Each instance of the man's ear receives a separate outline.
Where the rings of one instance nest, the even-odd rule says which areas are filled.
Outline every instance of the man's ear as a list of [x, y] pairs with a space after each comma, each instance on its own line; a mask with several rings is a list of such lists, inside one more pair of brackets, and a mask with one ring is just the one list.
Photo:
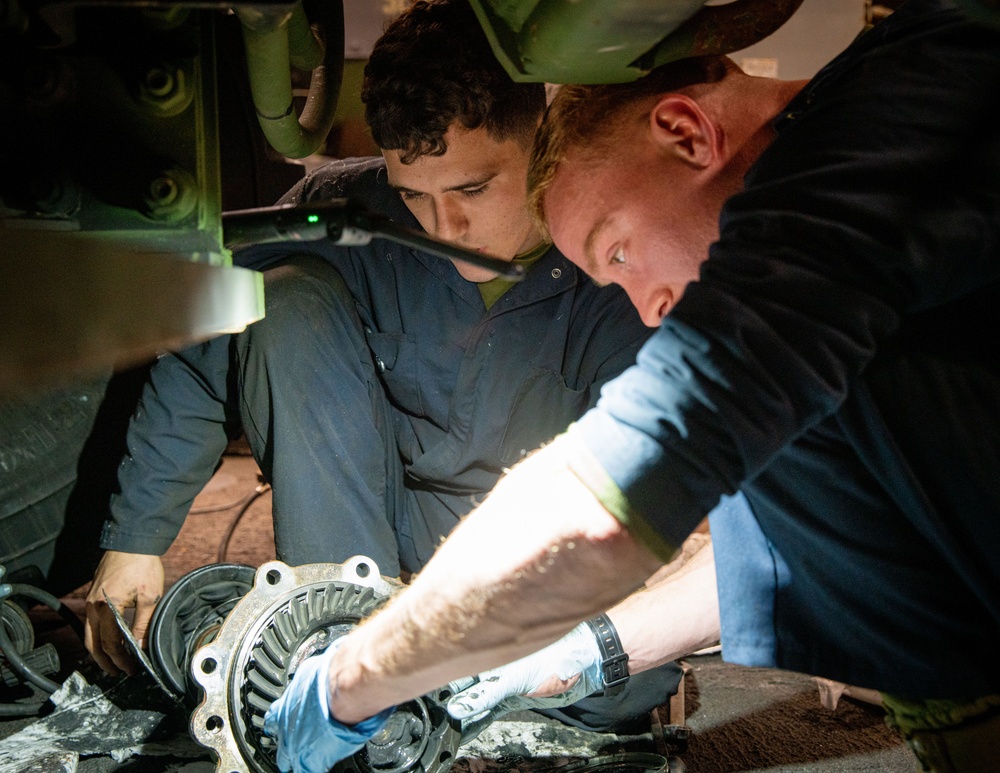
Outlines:
[[649, 123], [654, 141], [662, 150], [695, 169], [709, 168], [720, 156], [718, 127], [696, 101], [685, 95], [672, 93], [661, 96], [649, 113]]

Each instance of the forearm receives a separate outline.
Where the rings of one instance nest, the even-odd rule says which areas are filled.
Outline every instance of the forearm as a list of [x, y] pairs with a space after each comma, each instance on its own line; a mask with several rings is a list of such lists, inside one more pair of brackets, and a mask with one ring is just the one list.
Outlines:
[[192, 501], [212, 475], [228, 441], [227, 426], [235, 422], [227, 414], [228, 335], [160, 359], [153, 368], [127, 432], [127, 453], [118, 470], [119, 491], [111, 499], [111, 519], [102, 536], [102, 548], [118, 551], [160, 555], [170, 546], [182, 525]]
[[648, 586], [630, 596], [607, 613], [617, 629], [625, 651], [629, 654], [629, 671], [637, 673], [676, 659], [718, 642], [720, 637], [720, 620], [714, 556], [710, 540], [705, 540], [680, 569], [657, 583], [655, 574]]
[[559, 638], [581, 620], [611, 606], [639, 586], [661, 563], [611, 516], [567, 468], [557, 443], [527, 460], [501, 482], [489, 498], [456, 529], [409, 588], [402, 592], [388, 607], [347, 637], [330, 666], [330, 706], [334, 717], [350, 724], [458, 678], [515, 660]]

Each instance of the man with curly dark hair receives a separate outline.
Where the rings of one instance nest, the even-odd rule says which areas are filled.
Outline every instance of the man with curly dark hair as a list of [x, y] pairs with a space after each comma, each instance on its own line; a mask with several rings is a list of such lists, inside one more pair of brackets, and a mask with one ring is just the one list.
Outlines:
[[[265, 477], [272, 485], [277, 557], [290, 564], [344, 561], [356, 554], [368, 555], [389, 577], [420, 571], [445, 536], [493, 487], [505, 469], [555, 436], [596, 402], [601, 386], [626, 369], [649, 334], [622, 291], [596, 286], [543, 238], [527, 207], [526, 176], [533, 138], [546, 104], [543, 85], [513, 83], [496, 60], [467, 2], [417, 2], [390, 25], [372, 52], [363, 87], [367, 121], [385, 157], [337, 161], [308, 176], [282, 199], [285, 204], [345, 197], [408, 226], [525, 267], [527, 276], [518, 284], [465, 262], [452, 262], [380, 239], [362, 247], [337, 247], [328, 241], [254, 247], [235, 257], [240, 263], [266, 269], [266, 317], [240, 334], [211, 341], [158, 361], [133, 423], [103, 544], [107, 550], [88, 597], [88, 647], [105, 671], [133, 668], [103, 594], [119, 607], [135, 607], [133, 631], [141, 639], [164, 584], [160, 556], [175, 538], [192, 500], [211, 475], [230, 436], [242, 429]], [[680, 678], [676, 664], [669, 663], [630, 684], [615, 698], [584, 701], [558, 714], [563, 719], [596, 729], [648, 728], [647, 712], [673, 694]]]

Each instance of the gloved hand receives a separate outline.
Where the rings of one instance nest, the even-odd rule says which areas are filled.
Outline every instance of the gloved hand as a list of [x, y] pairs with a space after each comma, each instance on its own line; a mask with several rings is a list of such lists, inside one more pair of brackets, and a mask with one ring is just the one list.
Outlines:
[[330, 715], [328, 695], [328, 679], [329, 665], [337, 648], [336, 642], [323, 652], [302, 662], [281, 697], [271, 705], [264, 717], [264, 732], [278, 740], [277, 764], [282, 773], [327, 773], [335, 764], [359, 751], [371, 737], [381, 729], [395, 709], [391, 708], [352, 726], [343, 725]]
[[[458, 692], [448, 701], [447, 710], [452, 717], [472, 723], [484, 718], [489, 714], [492, 720], [509, 712], [530, 709], [564, 707], [603, 689], [604, 684], [601, 666], [602, 657], [593, 629], [586, 623], [581, 623], [563, 638], [536, 652], [512, 663], [480, 674], [478, 682]], [[550, 697], [526, 697], [535, 692], [545, 692]], [[578, 678], [570, 687], [566, 684], [577, 674]], [[552, 694], [559, 686], [566, 687], [562, 692]]]

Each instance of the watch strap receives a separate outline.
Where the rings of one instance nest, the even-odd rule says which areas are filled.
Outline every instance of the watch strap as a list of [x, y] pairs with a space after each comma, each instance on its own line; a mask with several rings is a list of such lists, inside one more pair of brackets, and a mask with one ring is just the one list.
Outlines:
[[616, 629], [608, 616], [603, 613], [587, 621], [594, 632], [602, 658], [601, 669], [604, 686], [604, 696], [611, 696], [619, 694], [624, 688], [629, 678], [628, 662], [629, 658], [628, 654], [624, 652], [622, 644]]

